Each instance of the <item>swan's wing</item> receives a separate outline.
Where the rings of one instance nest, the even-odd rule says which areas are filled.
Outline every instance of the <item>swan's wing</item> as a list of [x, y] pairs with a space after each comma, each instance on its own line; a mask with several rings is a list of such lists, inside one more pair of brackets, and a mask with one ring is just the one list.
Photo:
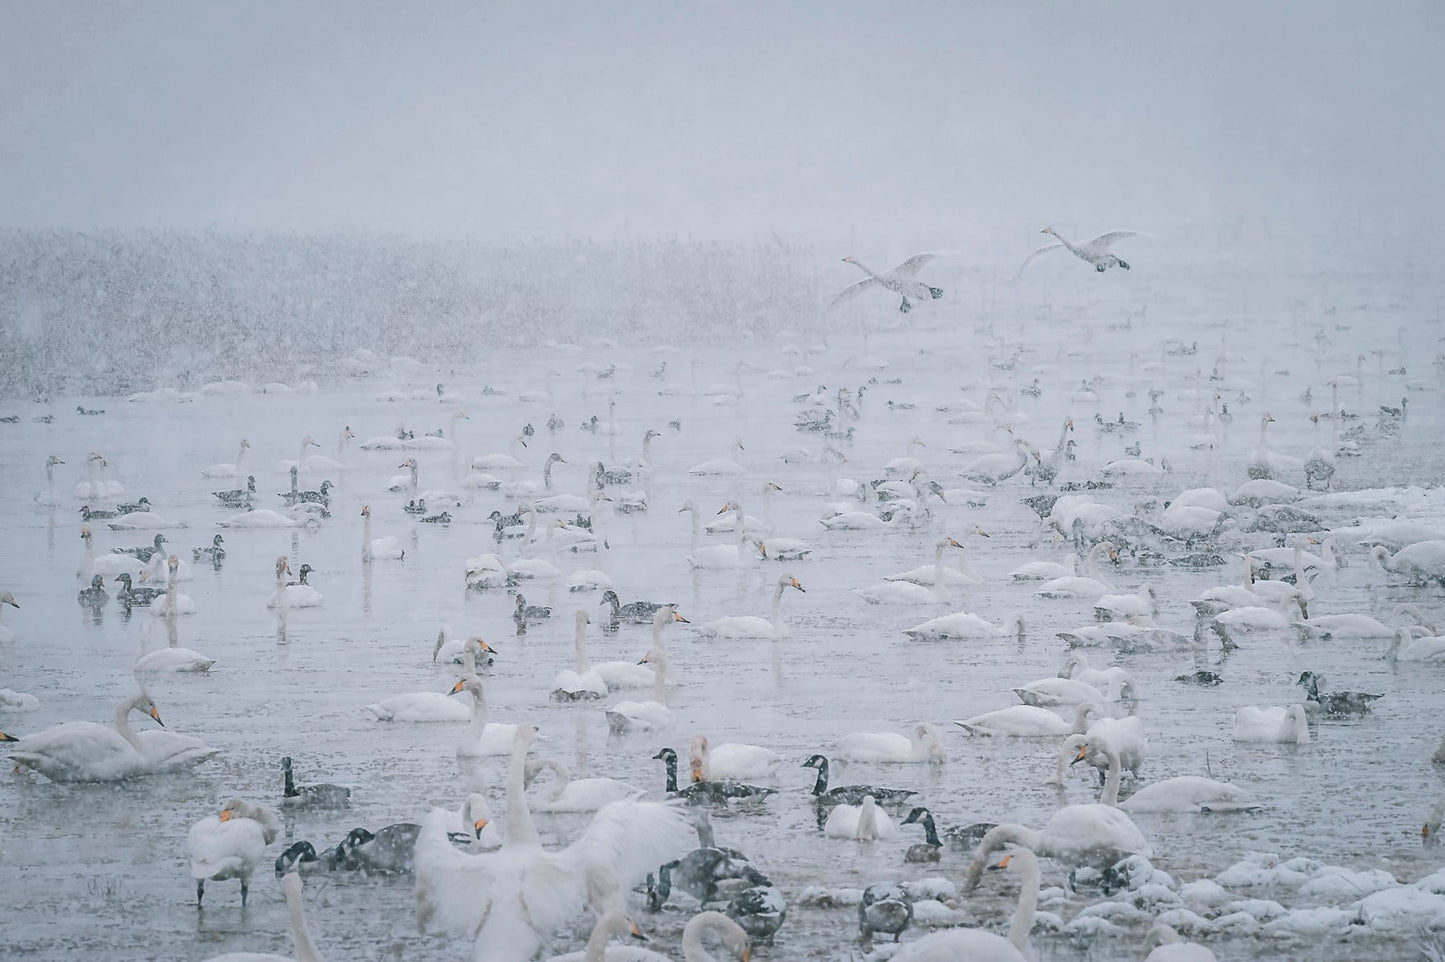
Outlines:
[[664, 863], [680, 857], [696, 846], [696, 834], [689, 816], [675, 803], [641, 802], [622, 800], [602, 807], [580, 837], [559, 854], [573, 868], [579, 870], [591, 896], [604, 898], [627, 891]]
[[877, 278], [869, 277], [844, 288], [830, 303], [826, 309], [830, 310], [851, 299], [863, 291], [879, 284]]
[[909, 258], [894, 268], [890, 273], [899, 277], [911, 277], [939, 255], [935, 253], [920, 253]]
[[422, 931], [474, 935], [490, 911], [492, 898], [491, 888], [493, 877], [491, 855], [468, 855], [451, 845], [447, 837], [447, 825], [456, 815], [440, 808], [433, 808], [424, 823], [416, 845], [414, 859], [418, 928]]
[[1099, 235], [1080, 245], [1081, 249], [1100, 254], [1105, 253], [1111, 244], [1122, 238], [1136, 236], [1149, 236], [1141, 232], [1125, 230], [1116, 230]]
[[1021, 275], [1023, 271], [1033, 259], [1044, 253], [1065, 246], [1059, 242], [1055, 242], [1043, 246], [1034, 251], [1029, 255], [1025, 259], [1019, 268], [1018, 275]]

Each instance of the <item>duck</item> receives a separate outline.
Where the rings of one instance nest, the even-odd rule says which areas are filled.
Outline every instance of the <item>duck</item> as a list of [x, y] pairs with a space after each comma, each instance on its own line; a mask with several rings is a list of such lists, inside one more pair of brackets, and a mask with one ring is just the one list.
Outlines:
[[902, 934], [913, 920], [913, 908], [912, 901], [901, 887], [893, 883], [875, 883], [865, 888], [858, 904], [860, 938], [866, 943], [871, 942], [874, 933], [892, 934], [896, 943], [900, 940]]
[[129, 555], [144, 563], [150, 562], [155, 554], [159, 553], [164, 554], [162, 546], [167, 543], [166, 536], [158, 533], [154, 537], [151, 545], [135, 547], [115, 547], [111, 549], [111, 553]]
[[758, 616], [732, 616], [714, 620], [698, 627], [698, 634], [704, 637], [724, 639], [777, 639], [787, 637], [791, 631], [781, 617], [781, 602], [785, 589], [792, 588], [806, 594], [805, 589], [794, 575], [784, 574], [777, 580], [774, 592], [771, 618], [765, 619]]
[[341, 809], [350, 807], [352, 790], [344, 786], [328, 783], [320, 783], [308, 785], [296, 786], [294, 782], [291, 756], [285, 756], [280, 760], [283, 774], [283, 796], [281, 802], [282, 808], [293, 809], [299, 808], [318, 809]]
[[353, 828], [337, 847], [334, 853], [335, 867], [340, 870], [359, 871], [367, 875], [409, 875], [413, 873], [415, 847], [422, 828], [419, 824], [406, 822], [390, 824], [379, 829], [374, 833], [362, 827]]
[[223, 536], [219, 533], [214, 535], [211, 546], [193, 548], [193, 562], [198, 563], [208, 561], [214, 565], [218, 565], [226, 558], [226, 551], [223, 546], [224, 542]]
[[1130, 265], [1108, 250], [1116, 241], [1133, 236], [1147, 236], [1138, 231], [1126, 230], [1110, 231], [1081, 242], [1070, 241], [1050, 226], [1043, 228], [1040, 232], [1053, 236], [1056, 240], [1033, 251], [1024, 261], [1018, 270], [1020, 274], [1031, 261], [1042, 254], [1058, 249], [1063, 248], [1093, 266], [1097, 272], [1102, 273], [1113, 267], [1130, 271]]
[[829, 812], [823, 830], [826, 837], [868, 841], [891, 838], [897, 830], [890, 817], [878, 807], [872, 794], [864, 796], [861, 805], [835, 804]]
[[83, 606], [90, 607], [98, 607], [103, 606], [109, 602], [110, 596], [103, 586], [103, 575], [97, 574], [92, 577], [90, 585], [78, 592], [77, 602]]
[[954, 962], [961, 959], [970, 962], [1025, 962], [1034, 958], [1029, 936], [1039, 898], [1040, 871], [1035, 854], [1028, 846], [1011, 849], [991, 869], [1013, 869], [1021, 878], [1021, 886], [1016, 909], [1006, 938], [975, 928], [951, 929], [933, 933], [910, 943], [892, 957], [899, 962]]
[[775, 793], [776, 789], [745, 784], [730, 778], [714, 779], [706, 777], [710, 773], [694, 764], [692, 782], [680, 788], [677, 781], [677, 754], [671, 747], [663, 747], [652, 758], [664, 762], [666, 774], [665, 791], [670, 795], [682, 798], [692, 805], [724, 805], [732, 799], [765, 798]]
[[852, 264], [868, 275], [864, 279], [846, 287], [829, 304], [829, 311], [871, 287], [879, 287], [901, 295], [899, 311], [906, 314], [912, 310], [910, 296], [919, 301], [936, 300], [943, 296], [944, 291], [916, 280], [915, 275], [939, 255], [930, 251], [914, 255], [898, 265], [879, 274], [851, 256], [843, 258], [843, 262]]
[[567, 767], [557, 759], [547, 758], [527, 763], [523, 784], [530, 785], [543, 770], [551, 770], [557, 777], [541, 802], [530, 803], [533, 811], [559, 813], [594, 812], [615, 800], [635, 800], [645, 794], [644, 790], [618, 779], [598, 778], [571, 779]]
[[575, 638], [575, 669], [562, 669], [556, 675], [552, 683], [551, 700], [561, 702], [569, 702], [598, 699], [608, 695], [610, 688], [600, 673], [588, 667], [586, 649], [586, 628], [590, 620], [586, 610], [578, 609], [575, 614], [576, 633]]
[[941, 860], [942, 843], [938, 836], [934, 819], [928, 809], [923, 807], [913, 807], [901, 824], [921, 824], [925, 833], [925, 841], [911, 846], [905, 853], [905, 862], [918, 863], [936, 862]]
[[116, 598], [117, 602], [127, 608], [135, 606], [150, 606], [155, 599], [165, 595], [165, 589], [142, 586], [133, 586], [131, 574], [123, 572], [112, 579], [123, 586], [117, 591]]
[[[736, 895], [727, 905], [724, 914], [738, 924], [750, 939], [772, 945], [775, 934], [787, 918], [786, 902], [782, 893], [777, 887], [770, 885], [758, 885], [744, 890]], [[745, 953], [743, 962], [747, 962], [748, 955]]]
[[728, 743], [712, 746], [706, 735], [696, 734], [690, 743], [690, 762], [695, 781], [729, 780], [774, 777], [783, 760], [783, 755], [758, 745]]
[[415, 850], [417, 919], [421, 930], [464, 935], [474, 940], [473, 962], [525, 962], [541, 948], [543, 937], [578, 914], [587, 903], [600, 914], [623, 907], [623, 895], [657, 866], [686, 852], [693, 834], [684, 813], [678, 807], [656, 802], [616, 801], [600, 809], [580, 836], [564, 849], [549, 852], [543, 848], [524, 791], [526, 755], [538, 732], [533, 725], [519, 726], [508, 767], [506, 839], [498, 851], [470, 854], [457, 851], [446, 837], [455, 813], [434, 807], [424, 822]]
[[670, 603], [657, 603], [641, 600], [622, 604], [615, 590], [609, 588], [603, 592], [600, 604], [608, 604], [611, 609], [610, 624], [615, 626], [618, 622], [636, 624], [650, 624], [659, 610], [668, 607]]
[[256, 481], [254, 475], [247, 475], [247, 487], [210, 492], [223, 506], [230, 508], [249, 508], [253, 505], [256, 494]]
[[1257, 742], [1307, 744], [1310, 740], [1305, 706], [1299, 703], [1286, 707], [1244, 706], [1237, 711], [1233, 723], [1232, 739], [1237, 742]]
[[915, 726], [910, 737], [893, 732], [854, 732], [840, 738], [833, 750], [833, 757], [847, 761], [871, 763], [918, 763], [941, 764], [947, 761], [947, 755], [936, 730], [932, 724], [924, 723]]
[[292, 871], [285, 874], [281, 882], [287, 903], [291, 932], [296, 954], [294, 959], [263, 953], [227, 953], [209, 958], [205, 962], [327, 962], [310, 934], [304, 915], [302, 878], [298, 871]]
[[1328, 692], [1320, 693], [1319, 686], [1324, 679], [1312, 671], [1301, 672], [1296, 685], [1306, 689], [1306, 699], [1304, 703], [1307, 713], [1320, 714], [1333, 718], [1360, 717], [1370, 712], [1370, 703], [1383, 697], [1383, 695], [1348, 691]]
[[813, 802], [819, 806], [832, 806], [844, 803], [861, 807], [864, 796], [870, 796], [882, 804], [902, 804], [918, 792], [910, 790], [882, 788], [866, 785], [856, 785], [829, 787], [829, 760], [821, 754], [812, 754], [801, 766], [816, 769], [817, 774], [812, 791]]
[[242, 908], [246, 906], [250, 878], [264, 857], [266, 847], [274, 841], [280, 830], [280, 823], [273, 812], [264, 806], [233, 797], [218, 814], [205, 817], [191, 826], [187, 838], [187, 850], [192, 878], [196, 879], [197, 909], [202, 908], [205, 882], [233, 879], [240, 880]]
[[512, 617], [518, 635], [525, 634], [529, 625], [536, 622], [550, 618], [551, 614], [551, 606], [529, 606], [524, 595], [519, 592], [516, 596], [516, 602]]

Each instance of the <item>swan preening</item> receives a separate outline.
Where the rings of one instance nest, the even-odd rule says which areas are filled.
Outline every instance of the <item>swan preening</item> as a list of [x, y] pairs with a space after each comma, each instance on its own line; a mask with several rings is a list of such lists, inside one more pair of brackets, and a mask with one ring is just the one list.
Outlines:
[[899, 311], [905, 314], [912, 309], [910, 296], [919, 301], [936, 300], [943, 296], [944, 290], [926, 284], [916, 279], [918, 272], [939, 255], [925, 252], [913, 256], [896, 266], [879, 274], [851, 256], [843, 258], [843, 262], [853, 264], [869, 276], [843, 289], [829, 305], [831, 309], [872, 287], [879, 287], [901, 295]]
[[197, 906], [202, 907], [206, 881], [239, 879], [242, 907], [246, 904], [251, 876], [264, 859], [266, 847], [274, 841], [280, 830], [280, 823], [275, 814], [263, 806], [240, 799], [232, 799], [219, 813], [202, 819], [192, 826], [187, 837], [187, 849], [192, 877], [196, 880]]

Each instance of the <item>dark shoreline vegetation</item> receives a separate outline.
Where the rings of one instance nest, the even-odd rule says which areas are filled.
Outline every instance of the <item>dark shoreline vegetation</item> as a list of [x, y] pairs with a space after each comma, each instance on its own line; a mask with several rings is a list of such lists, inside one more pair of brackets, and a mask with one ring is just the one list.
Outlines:
[[45, 231], [0, 231], [0, 396], [29, 397], [53, 394], [114, 395], [166, 386], [189, 389], [214, 378], [280, 380], [328, 373], [331, 363], [363, 348], [430, 362], [474, 363], [486, 357], [489, 345], [540, 343], [549, 338], [576, 340], [604, 332], [621, 342], [720, 337], [722, 333], [815, 325], [824, 296], [812, 250], [780, 240], [749, 246], [687, 241], [601, 243], [583, 240], [490, 245], [468, 240], [436, 241], [397, 236]]

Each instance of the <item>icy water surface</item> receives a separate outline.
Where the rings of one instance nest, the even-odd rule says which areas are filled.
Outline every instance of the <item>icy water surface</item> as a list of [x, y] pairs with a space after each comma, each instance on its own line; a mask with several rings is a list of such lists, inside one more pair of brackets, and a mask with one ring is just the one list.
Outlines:
[[[661, 790], [661, 745], [685, 754], [692, 734], [764, 745], [786, 754], [775, 796], [757, 810], [714, 819], [719, 842], [748, 852], [791, 900], [776, 945], [754, 947], [756, 959], [860, 957], [854, 908], [804, 905], [805, 887], [840, 889], [935, 874], [959, 882], [968, 854], [951, 852], [928, 868], [902, 862], [916, 828], [875, 844], [824, 839], [814, 826], [803, 759], [847, 733], [937, 724], [950, 757], [946, 765], [834, 765], [834, 781], [915, 788], [942, 825], [1012, 821], [1038, 826], [1061, 804], [1092, 800], [1091, 782], [1075, 770], [1061, 792], [1046, 785], [1058, 746], [1052, 741], [968, 738], [951, 721], [1017, 703], [1010, 689], [1058, 672], [1067, 650], [1054, 633], [1092, 622], [1088, 602], [1042, 600], [1006, 574], [1020, 563], [1070, 555], [1020, 499], [1039, 492], [1021, 475], [988, 489], [959, 478], [966, 442], [1027, 437], [1047, 455], [1071, 415], [1078, 452], [1058, 480], [1084, 484], [1133, 442], [1172, 468], [1164, 477], [1121, 478], [1095, 498], [1128, 512], [1143, 496], [1242, 484], [1264, 412], [1272, 412], [1271, 449], [1299, 457], [1363, 424], [1359, 458], [1340, 458], [1333, 489], [1357, 493], [1302, 504], [1330, 527], [1390, 516], [1445, 528], [1437, 367], [1438, 326], [1403, 308], [1365, 303], [1332, 316], [1231, 319], [1201, 292], [1196, 305], [1141, 314], [1088, 302], [987, 331], [962, 318], [919, 312], [890, 334], [775, 339], [692, 355], [606, 346], [500, 349], [482, 371], [430, 371], [401, 364], [365, 379], [320, 375], [315, 392], [198, 394], [184, 402], [81, 397], [6, 404], [21, 423], [0, 425], [0, 582], [22, 605], [0, 611], [15, 638], [0, 645], [1, 685], [39, 697], [39, 711], [0, 715], [0, 727], [20, 735], [74, 718], [109, 723], [117, 702], [135, 691], [134, 659], [167, 643], [166, 622], [139, 608], [128, 620], [112, 602], [96, 620], [74, 602], [83, 544], [72, 492], [90, 451], [102, 452], [127, 492], [188, 527], [165, 533], [186, 562], [230, 513], [208, 495], [235, 482], [201, 479], [202, 466], [232, 459], [243, 436], [262, 507], [280, 508], [287, 475], [276, 467], [313, 434], [329, 457], [344, 425], [364, 441], [404, 424], [418, 433], [446, 427], [460, 406], [459, 451], [418, 451], [421, 487], [466, 491], [450, 525], [419, 524], [385, 486], [409, 452], [348, 450], [352, 470], [333, 475], [332, 516], [313, 530], [224, 530], [228, 557], [218, 570], [201, 563], [180, 587], [199, 607], [175, 625], [176, 641], [217, 659], [209, 675], [154, 675], [147, 684], [168, 726], [222, 749], [193, 773], [112, 785], [56, 785], [34, 775], [0, 778], [6, 957], [193, 960], [240, 949], [291, 953], [283, 898], [264, 865], [243, 914], [234, 882], [213, 883], [198, 914], [183, 848], [188, 827], [235, 796], [278, 802], [281, 755], [292, 755], [300, 779], [354, 786], [350, 812], [302, 814], [288, 833], [332, 846], [352, 827], [421, 819], [431, 805], [458, 806], [470, 785], [452, 754], [461, 726], [379, 724], [362, 707], [393, 693], [447, 690], [458, 673], [430, 661], [438, 628], [484, 635], [501, 653], [486, 679], [491, 718], [539, 725], [538, 753], [562, 758], [575, 776], [606, 775]], [[1251, 635], [1222, 664], [1218, 647], [1117, 655], [1138, 682], [1150, 749], [1144, 779], [1204, 773], [1254, 789], [1266, 807], [1251, 815], [1136, 815], [1162, 869], [1181, 882], [1214, 875], [1255, 850], [1418, 880], [1441, 865], [1438, 850], [1421, 847], [1419, 827], [1441, 787], [1428, 760], [1442, 733], [1439, 668], [1391, 668], [1383, 640], [1301, 642], [1281, 630]], [[584, 493], [589, 464], [636, 461], [644, 431], [655, 427], [647, 514], [598, 513], [601, 556], [538, 549], [564, 576], [522, 585], [529, 604], [553, 606], [553, 618], [515, 636], [511, 592], [464, 592], [464, 559], [497, 550], [485, 515], [514, 501], [460, 485], [472, 456], [503, 450], [528, 421], [537, 431], [511, 479], [535, 478], [554, 449], [556, 492]], [[557, 707], [546, 700], [552, 674], [572, 663], [573, 610], [599, 598], [566, 591], [568, 573], [595, 566], [610, 573], [623, 600], [675, 601], [694, 625], [669, 628], [675, 728], [664, 735], [609, 736], [600, 703]], [[416, 934], [414, 900], [407, 882], [338, 877], [306, 883], [310, 927], [329, 959], [463, 959], [468, 943]], [[931, 518], [876, 531], [827, 531], [818, 521], [836, 478], [877, 479], [915, 434], [927, 444], [912, 451], [943, 486], [984, 492], [933, 503]], [[709, 519], [729, 498], [814, 547], [806, 560], [726, 572], [689, 570], [689, 497]], [[1235, 745], [1229, 735], [1237, 707], [1298, 702], [1294, 679], [1311, 668], [1335, 687], [1386, 693], [1364, 721], [1315, 724], [1307, 746]], [[1192, 634], [1192, 596], [1240, 577], [1239, 551], [1276, 543], [1273, 534], [1244, 532], [1255, 512], [1239, 508], [1237, 525], [1212, 547], [1227, 563], [1195, 570], [1128, 553], [1107, 576], [1118, 591], [1156, 589], [1162, 625]], [[1319, 576], [1311, 614], [1365, 613], [1388, 623], [1401, 601], [1443, 618], [1442, 592], [1385, 578], [1349, 536], [1331, 541], [1346, 563]], [[1201, 937], [1222, 958], [1413, 959], [1418, 939], [1356, 928], [1295, 937], [1227, 933]], [[962, 538], [979, 525], [990, 538], [967, 537], [968, 566], [981, 584], [918, 608], [866, 605], [854, 590], [931, 559], [940, 533]], [[798, 393], [867, 385], [851, 441], [795, 431]], [[786, 571], [806, 587], [783, 598], [786, 641], [708, 641], [693, 628], [725, 614], [768, 614], [773, 583]], [[1023, 615], [1026, 640], [913, 643], [902, 629], [959, 609], [999, 622]], [[1040, 959], [1142, 959], [1142, 925], [1093, 939], [1035, 929]], [[325, 605], [289, 613], [283, 630], [267, 606], [279, 554], [311, 565]], [[958, 906], [995, 931], [1005, 931], [1017, 886], [991, 876]], [[641, 657], [650, 628], [592, 628], [593, 660]], [[405, 560], [360, 564], [361, 504], [371, 504], [375, 537], [397, 535]], [[657, 947], [674, 953], [686, 912], [638, 910]], [[691, 477], [690, 465], [729, 455], [733, 438], [742, 438], [744, 477]], [[1000, 398], [982, 423], [950, 424], [938, 406], [965, 399], [984, 407], [993, 383]], [[441, 379], [463, 402], [377, 400], [385, 389], [430, 390]], [[46, 455], [57, 453], [60, 508], [36, 509]], [[113, 532], [93, 521], [96, 552], [150, 541], [152, 531]], [[1287, 908], [1351, 902], [1241, 887], [1237, 896], [1275, 899]], [[1211, 448], [1187, 421], [1210, 407], [1229, 411]], [[1081, 894], [1042, 906], [1067, 921], [1103, 895]], [[1173, 680], [1198, 666], [1220, 671], [1220, 688], [1196, 688]], [[538, 819], [550, 840], [572, 837], [586, 819]], [[480, 769], [500, 814], [505, 758]], [[1381, 421], [1378, 407], [1409, 395], [1408, 417]], [[586, 360], [618, 366], [607, 381], [577, 371]], [[1099, 429], [1121, 414], [1142, 426], [1127, 434]], [[581, 918], [557, 951], [580, 947], [587, 925]], [[1044, 885], [1062, 884], [1067, 870], [1045, 861]], [[1082, 379], [1097, 377], [1094, 400], [1075, 397]], [[1332, 379], [1336, 404], [1360, 419], [1330, 419]], [[847, 455], [841, 464], [820, 460], [825, 443]], [[549, 390], [550, 401], [519, 401], [525, 390]], [[1038, 378], [1039, 397], [1016, 393]], [[594, 413], [602, 432], [578, 429]]]

